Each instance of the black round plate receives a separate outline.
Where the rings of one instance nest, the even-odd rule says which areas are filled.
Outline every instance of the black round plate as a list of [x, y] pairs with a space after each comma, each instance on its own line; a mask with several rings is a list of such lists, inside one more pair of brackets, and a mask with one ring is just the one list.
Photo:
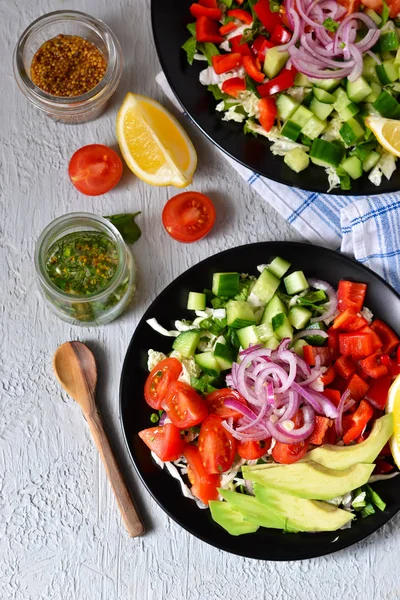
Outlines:
[[[172, 89], [187, 113], [204, 134], [221, 149], [239, 162], [256, 172], [268, 178], [287, 185], [325, 194], [329, 187], [326, 173], [323, 168], [312, 165], [305, 171], [297, 174], [284, 164], [283, 157], [273, 156], [269, 149], [270, 142], [261, 136], [256, 137], [243, 134], [243, 124], [222, 121], [222, 114], [215, 111], [216, 102], [206, 86], [200, 85], [198, 73], [208, 65], [204, 62], [195, 60], [192, 66], [187, 63], [186, 54], [181, 47], [190, 35], [185, 25], [194, 21], [189, 11], [192, 0], [152, 0], [151, 7], [153, 33], [156, 47], [163, 70]], [[365, 175], [352, 183], [351, 195], [373, 195], [391, 192], [397, 192], [400, 188], [400, 171], [398, 170], [389, 181], [384, 176], [379, 188], [372, 184]], [[344, 195], [340, 188], [332, 190], [331, 195]]]
[[320, 247], [301, 243], [263, 242], [230, 249], [209, 258], [192, 267], [169, 285], [153, 302], [141, 320], [133, 336], [125, 358], [120, 384], [120, 413], [127, 446], [137, 471], [148, 491], [170, 517], [195, 536], [221, 549], [246, 557], [269, 560], [296, 560], [321, 556], [344, 548], [361, 540], [382, 526], [400, 509], [400, 477], [375, 484], [387, 505], [385, 511], [356, 522], [350, 529], [329, 533], [305, 534], [285, 534], [279, 531], [260, 528], [257, 533], [236, 537], [231, 536], [211, 519], [209, 511], [199, 509], [195, 503], [181, 494], [179, 483], [154, 463], [147, 448], [137, 435], [139, 431], [151, 426], [149, 418], [152, 411], [144, 400], [143, 391], [147, 374], [147, 350], [151, 348], [167, 353], [171, 351], [171, 339], [157, 333], [146, 324], [147, 319], [154, 317], [165, 327], [172, 328], [176, 319], [193, 318], [193, 313], [185, 309], [189, 291], [200, 291], [211, 286], [213, 272], [234, 271], [256, 274], [256, 264], [267, 263], [276, 256], [281, 256], [305, 272], [306, 276], [327, 280], [335, 287], [342, 278], [368, 283], [366, 306], [399, 332], [400, 297], [384, 280], [367, 268], [339, 253]]

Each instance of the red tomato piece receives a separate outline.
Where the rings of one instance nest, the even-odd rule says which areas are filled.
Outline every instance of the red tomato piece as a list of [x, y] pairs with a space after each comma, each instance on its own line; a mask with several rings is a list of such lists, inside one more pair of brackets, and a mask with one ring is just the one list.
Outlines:
[[398, 0], [388, 0], [388, 2], [387, 3], [390, 9], [390, 16], [393, 20], [394, 19], [400, 14], [400, 1]]
[[235, 439], [225, 428], [222, 423], [222, 419], [215, 414], [211, 414], [202, 423], [198, 440], [198, 447], [206, 472], [210, 474], [215, 474], [222, 473], [230, 469], [233, 463], [236, 453], [236, 449], [237, 443]]
[[360, 4], [360, 0], [338, 0], [339, 3], [347, 9], [347, 14], [350, 14], [354, 12], [358, 12], [359, 10]]
[[303, 347], [303, 352], [304, 360], [311, 366], [315, 366], [316, 362], [317, 355], [320, 359], [320, 366], [330, 366], [332, 362], [332, 355], [330, 349], [327, 347], [317, 347], [308, 345]]
[[375, 462], [375, 468], [373, 472], [374, 476], [376, 474], [387, 474], [393, 471], [394, 470], [394, 466], [382, 459], [376, 459]]
[[259, 0], [253, 7], [254, 12], [256, 13], [259, 19], [264, 26], [268, 33], [272, 34], [274, 30], [277, 25], [281, 24], [281, 17], [279, 13], [273, 12], [271, 11], [270, 4], [269, 0]]
[[221, 88], [223, 92], [233, 97], [237, 98], [241, 92], [246, 91], [246, 84], [244, 78], [234, 77], [224, 81]]
[[333, 360], [335, 360], [340, 357], [339, 344], [339, 335], [337, 331], [332, 329], [332, 327], [330, 327], [327, 332], [328, 334], [328, 341], [327, 346], [331, 351], [332, 356]]
[[288, 43], [291, 39], [292, 37], [292, 33], [282, 25], [278, 24], [275, 28], [270, 38], [271, 43], [275, 45], [279, 45]]
[[188, 472], [189, 479], [192, 484], [191, 490], [194, 495], [207, 505], [210, 500], [218, 500], [218, 488], [220, 484], [220, 475], [210, 475], [205, 471], [199, 450], [195, 445], [187, 444], [184, 450], [184, 455], [189, 465]]
[[116, 152], [107, 146], [99, 144], [91, 144], [81, 148], [74, 153], [69, 164], [68, 171], [71, 181], [77, 190], [86, 195], [92, 196], [96, 196], [104, 194], [116, 186], [121, 177], [123, 169], [122, 161]]
[[377, 319], [372, 323], [371, 328], [379, 337], [382, 342], [382, 353], [387, 354], [391, 354], [398, 346], [400, 342], [399, 338], [391, 328], [384, 322], [378, 319]]
[[361, 400], [360, 404], [356, 411], [349, 417], [349, 421], [346, 421], [348, 424], [347, 428], [345, 425], [345, 432], [343, 436], [343, 440], [346, 445], [354, 441], [361, 435], [365, 428], [368, 422], [372, 417], [374, 413], [372, 406], [365, 400]]
[[199, 0], [199, 4], [205, 7], [210, 8], [216, 8], [218, 7], [217, 0]]
[[221, 26], [219, 29], [219, 33], [223, 36], [224, 36], [230, 33], [234, 30], [237, 29], [238, 25], [233, 22], [230, 22], [225, 25]]
[[232, 54], [227, 54], [212, 56], [212, 64], [214, 69], [217, 74], [222, 74], [237, 68], [242, 64], [242, 55], [239, 53], [230, 53]]
[[355, 358], [363, 358], [371, 354], [374, 350], [374, 341], [372, 335], [369, 333], [354, 332], [354, 333], [339, 334], [339, 346], [341, 354], [345, 356], [351, 355]]
[[204, 16], [216, 21], [220, 20], [222, 16], [221, 10], [217, 8], [209, 8], [197, 3], [191, 5], [189, 10], [194, 17], [197, 18], [201, 16]]
[[341, 280], [338, 286], [338, 290], [337, 294], [338, 298], [338, 307], [340, 311], [342, 311], [348, 308], [353, 308], [359, 313], [362, 309], [367, 289], [367, 285], [363, 283], [353, 282], [345, 280]]
[[274, 95], [287, 89], [293, 86], [295, 77], [297, 72], [294, 68], [289, 69], [285, 68], [279, 75], [267, 82], [257, 87], [257, 90], [261, 97], [265, 97]]
[[257, 68], [256, 63], [254, 58], [250, 56], [243, 56], [243, 65], [247, 73], [251, 78], [257, 82], [261, 82], [265, 79], [265, 75]]
[[339, 390], [333, 389], [325, 389], [322, 393], [337, 407], [339, 404], [341, 396], [341, 392]]
[[240, 402], [245, 406], [247, 406], [246, 401], [242, 398], [238, 392], [229, 388], [224, 388], [215, 391], [207, 395], [205, 399], [210, 414], [215, 414], [224, 419], [232, 418], [235, 421], [242, 417], [242, 413], [233, 409], [226, 407], [224, 403], [226, 399], [233, 399]]
[[304, 441], [291, 444], [287, 444], [277, 441], [275, 445], [272, 450], [272, 456], [275, 461], [282, 464], [291, 464], [296, 462], [300, 460], [307, 453], [308, 447], [308, 441]]
[[338, 329], [344, 332], [353, 332], [358, 330], [369, 325], [365, 318], [360, 315], [354, 308], [347, 308], [341, 313], [336, 317], [332, 325], [333, 329]]
[[345, 379], [349, 379], [354, 372], [355, 374], [357, 366], [351, 356], [341, 356], [336, 360], [335, 365], [336, 373]]
[[321, 376], [321, 380], [324, 386], [327, 386], [331, 384], [334, 380], [336, 376], [336, 371], [334, 366], [332, 366], [327, 369], [327, 371]]
[[146, 402], [153, 408], [157, 410], [161, 410], [161, 405], [164, 399], [170, 383], [177, 380], [182, 370], [182, 364], [175, 358], [166, 358], [157, 364], [152, 370], [148, 376], [145, 384], [144, 393]]
[[380, 353], [374, 353], [359, 362], [360, 365], [366, 374], [370, 377], [377, 379], [383, 376], [388, 374], [388, 367], [381, 363], [380, 358]]
[[255, 441], [239, 442], [237, 446], [237, 452], [240, 457], [246, 460], [256, 460], [262, 457], [266, 453], [269, 448], [271, 444], [271, 437], [270, 439], [259, 441]]
[[148, 447], [164, 462], [177, 460], [182, 456], [185, 443], [181, 436], [180, 431], [175, 425], [169, 423], [163, 426], [154, 427], [143, 430], [138, 433], [139, 436]]
[[315, 418], [315, 425], [314, 430], [312, 434], [309, 439], [309, 443], [315, 445], [320, 445], [324, 443], [326, 434], [332, 423], [331, 419], [326, 417], [317, 415]]
[[187, 429], [199, 424], [207, 417], [208, 413], [207, 405], [201, 396], [189, 385], [181, 381], [175, 381], [169, 385], [166, 395], [162, 404], [162, 408], [164, 408], [173, 424], [182, 429]]
[[260, 111], [260, 115], [259, 119], [261, 124], [265, 131], [270, 131], [275, 122], [277, 114], [276, 102], [275, 98], [263, 98], [259, 100], [258, 105]]
[[351, 398], [356, 401], [361, 400], [365, 396], [369, 389], [369, 385], [355, 373], [351, 378], [348, 384], [347, 388], [350, 392]]
[[247, 42], [241, 43], [242, 35], [238, 35], [231, 38], [229, 41], [232, 52], [241, 54], [243, 56], [247, 56], [251, 57], [252, 53], [249, 46]]
[[162, 218], [163, 225], [170, 236], [178, 242], [187, 243], [191, 243], [199, 240], [206, 236], [210, 231], [215, 223], [216, 215], [215, 207], [210, 199], [206, 195], [196, 192], [184, 192], [175, 196], [168, 201], [163, 209]]
[[208, 17], [204, 16], [197, 17], [196, 26], [196, 40], [200, 42], [211, 42], [215, 44], [221, 44], [224, 40], [223, 36], [220, 35], [219, 31], [218, 22], [213, 20]]
[[391, 385], [392, 381], [391, 377], [388, 374], [373, 381], [372, 381], [366, 394], [365, 395], [365, 399], [368, 401], [376, 408], [383, 411], [386, 407], [389, 389]]
[[251, 49], [253, 53], [262, 63], [264, 62], [266, 53], [268, 49], [274, 47], [274, 45], [262, 35], [259, 35], [253, 43]]
[[249, 25], [253, 23], [253, 19], [252, 15], [248, 12], [242, 9], [232, 9], [227, 11], [227, 15], [240, 21], [245, 24]]

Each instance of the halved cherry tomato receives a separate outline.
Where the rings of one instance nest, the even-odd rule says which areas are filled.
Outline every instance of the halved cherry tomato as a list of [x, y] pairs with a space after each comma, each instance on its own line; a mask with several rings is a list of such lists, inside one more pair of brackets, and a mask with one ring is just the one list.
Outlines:
[[375, 462], [375, 468], [373, 472], [374, 476], [376, 474], [387, 474], [393, 471], [394, 470], [394, 466], [382, 459], [376, 459]]
[[242, 35], [238, 35], [233, 37], [229, 39], [230, 46], [233, 53], [238, 53], [242, 55], [243, 56], [252, 56], [252, 53], [249, 46], [247, 42], [241, 43]]
[[[277, 441], [272, 450], [272, 456], [275, 461], [284, 464], [291, 464], [301, 459], [306, 454], [309, 444], [308, 439], [303, 441], [291, 444], [287, 444]], [[303, 426], [303, 419], [302, 412], [298, 411], [293, 419], [296, 428]]]
[[218, 493], [217, 489], [220, 484], [220, 476], [208, 474], [204, 468], [200, 453], [197, 447], [191, 444], [187, 444], [183, 453], [189, 465], [188, 472], [189, 479], [192, 484], [191, 490], [194, 495], [207, 505], [210, 500], [218, 500]]
[[260, 123], [265, 131], [270, 131], [275, 121], [277, 115], [277, 111], [276, 102], [275, 98], [263, 98], [259, 100], [258, 105], [260, 113], [260, 118], [259, 116]]
[[221, 44], [224, 40], [223, 36], [220, 35], [219, 31], [218, 22], [213, 20], [208, 17], [204, 16], [199, 16], [196, 21], [196, 40], [200, 42], [211, 42], [215, 44]]
[[193, 3], [189, 9], [192, 15], [196, 18], [203, 16], [207, 17], [213, 20], [218, 21], [222, 18], [222, 13], [220, 9], [216, 8], [209, 8], [197, 3]]
[[236, 453], [236, 449], [237, 443], [235, 439], [225, 428], [222, 423], [222, 419], [214, 414], [210, 414], [202, 423], [198, 440], [198, 447], [206, 472], [212, 474], [222, 473], [230, 469], [233, 463]]
[[237, 446], [237, 452], [240, 457], [246, 460], [256, 460], [262, 457], [266, 453], [269, 448], [271, 444], [271, 438], [266, 440], [256, 441], [239, 442]]
[[252, 24], [253, 20], [253, 19], [252, 15], [248, 12], [242, 9], [232, 9], [227, 11], [228, 18], [229, 17], [235, 18], [237, 19], [243, 23], [248, 25]]
[[339, 282], [337, 295], [338, 299], [338, 307], [341, 312], [347, 308], [353, 308], [359, 313], [362, 309], [367, 288], [367, 285], [363, 283], [353, 282], [345, 280]]
[[173, 239], [183, 243], [191, 243], [201, 239], [209, 233], [215, 223], [216, 215], [215, 207], [210, 199], [206, 195], [196, 192], [184, 192], [175, 196], [168, 201], [163, 209], [162, 220], [164, 226], [166, 230]]
[[359, 362], [360, 365], [366, 374], [368, 376], [377, 379], [383, 376], [388, 374], [388, 367], [381, 363], [380, 358], [380, 353], [374, 353]]
[[331, 384], [334, 380], [336, 376], [336, 371], [334, 366], [330, 366], [327, 370], [321, 377], [321, 381], [325, 387]]
[[233, 399], [247, 406], [246, 401], [242, 398], [238, 392], [229, 388], [224, 388], [215, 391], [207, 395], [205, 399], [210, 414], [215, 414], [224, 419], [232, 418], [235, 421], [242, 417], [243, 413], [227, 407], [225, 406], [224, 401], [228, 399]]
[[371, 354], [374, 350], [374, 341], [372, 335], [369, 333], [362, 333], [358, 331], [356, 332], [343, 334], [339, 334], [339, 346], [341, 354], [346, 356], [351, 355], [355, 358], [363, 358]]
[[327, 347], [317, 347], [308, 345], [303, 347], [303, 352], [304, 360], [311, 366], [315, 366], [316, 362], [317, 355], [320, 359], [320, 366], [329, 366], [332, 362], [332, 355], [330, 349]]
[[361, 435], [367, 424], [372, 417], [374, 413], [372, 406], [366, 400], [361, 400], [360, 404], [356, 411], [349, 417], [343, 418], [345, 433], [343, 436], [343, 440], [346, 445], [357, 439]]
[[365, 395], [365, 399], [370, 402], [373, 406], [379, 410], [384, 410], [386, 406], [387, 402], [389, 389], [391, 385], [392, 381], [391, 377], [387, 375], [375, 380], [371, 382], [369, 389]]
[[251, 78], [257, 82], [261, 82], [265, 79], [265, 75], [257, 68], [256, 61], [252, 56], [243, 56], [243, 65], [247, 73]]
[[222, 74], [237, 68], [242, 64], [242, 54], [235, 52], [228, 54], [221, 54], [212, 56], [212, 64], [214, 69], [217, 74]]
[[317, 415], [315, 418], [315, 425], [314, 430], [312, 434], [309, 439], [309, 443], [315, 445], [320, 445], [324, 443], [326, 434], [332, 423], [331, 419], [326, 417]]
[[353, 373], [355, 373], [357, 365], [354, 361], [351, 356], [342, 356], [337, 359], [335, 363], [335, 367], [337, 374], [345, 379], [349, 379]]
[[152, 370], [148, 376], [145, 384], [144, 393], [146, 402], [153, 408], [157, 410], [161, 410], [161, 405], [164, 399], [170, 383], [177, 380], [182, 370], [182, 364], [175, 358], [166, 358], [157, 364]]
[[355, 373], [351, 378], [348, 384], [347, 388], [350, 392], [351, 398], [356, 401], [361, 400], [365, 395], [369, 389], [369, 385]]
[[332, 325], [333, 329], [338, 329], [344, 332], [353, 332], [358, 330], [363, 327], [369, 325], [365, 318], [360, 315], [354, 308], [347, 308], [341, 313], [336, 317]]
[[139, 436], [148, 447], [164, 462], [178, 460], [179, 457], [182, 456], [185, 443], [181, 436], [179, 428], [171, 423], [169, 423], [162, 426], [154, 427], [143, 430], [138, 433]]
[[180, 381], [175, 381], [169, 385], [166, 395], [162, 404], [162, 408], [166, 411], [172, 423], [181, 429], [187, 429], [199, 424], [207, 417], [208, 413], [207, 405], [203, 399], [191, 386], [184, 382]]
[[244, 79], [239, 77], [234, 77], [224, 81], [221, 88], [223, 92], [233, 97], [237, 98], [241, 92], [246, 91], [246, 84]]
[[400, 340], [393, 330], [384, 322], [378, 319], [375, 319], [371, 326], [371, 328], [379, 337], [382, 342], [382, 353], [386, 354], [390, 354], [396, 349], [399, 344]]
[[71, 181], [77, 190], [86, 195], [92, 196], [96, 196], [104, 194], [116, 186], [121, 177], [123, 169], [122, 161], [116, 152], [107, 146], [99, 144], [91, 144], [81, 148], [74, 153], [69, 164], [68, 171]]

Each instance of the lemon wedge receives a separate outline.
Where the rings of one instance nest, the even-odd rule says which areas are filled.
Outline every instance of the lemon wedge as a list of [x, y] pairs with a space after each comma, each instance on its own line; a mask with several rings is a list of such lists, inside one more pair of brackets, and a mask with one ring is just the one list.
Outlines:
[[175, 118], [159, 103], [147, 97], [138, 94], [128, 93], [117, 115], [117, 139], [124, 158], [129, 168], [142, 180], [151, 185], [158, 186], [172, 185], [179, 188], [185, 187], [191, 183], [193, 174], [197, 165], [197, 157], [195, 149], [187, 134]]
[[389, 152], [396, 156], [400, 156], [400, 121], [374, 116], [368, 116], [365, 120], [366, 125], [370, 128], [382, 146]]
[[389, 442], [393, 458], [397, 466], [400, 468], [400, 374], [394, 381], [389, 389], [388, 398], [386, 409], [386, 413], [393, 413], [393, 425], [394, 427], [393, 434]]

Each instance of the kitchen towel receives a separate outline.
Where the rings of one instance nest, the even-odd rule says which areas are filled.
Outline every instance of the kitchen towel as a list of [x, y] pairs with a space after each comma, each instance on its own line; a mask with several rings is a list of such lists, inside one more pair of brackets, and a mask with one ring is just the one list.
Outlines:
[[[305, 191], [280, 184], [263, 177], [240, 164], [226, 154], [222, 153], [231, 166], [268, 202], [311, 243], [319, 244], [351, 255], [384, 277], [396, 290], [400, 293], [400, 194], [387, 194], [383, 196], [371, 196], [363, 198], [347, 196], [336, 196]], [[167, 82], [165, 75], [161, 72], [156, 78], [158, 84], [175, 107], [183, 113], [183, 109]]]

